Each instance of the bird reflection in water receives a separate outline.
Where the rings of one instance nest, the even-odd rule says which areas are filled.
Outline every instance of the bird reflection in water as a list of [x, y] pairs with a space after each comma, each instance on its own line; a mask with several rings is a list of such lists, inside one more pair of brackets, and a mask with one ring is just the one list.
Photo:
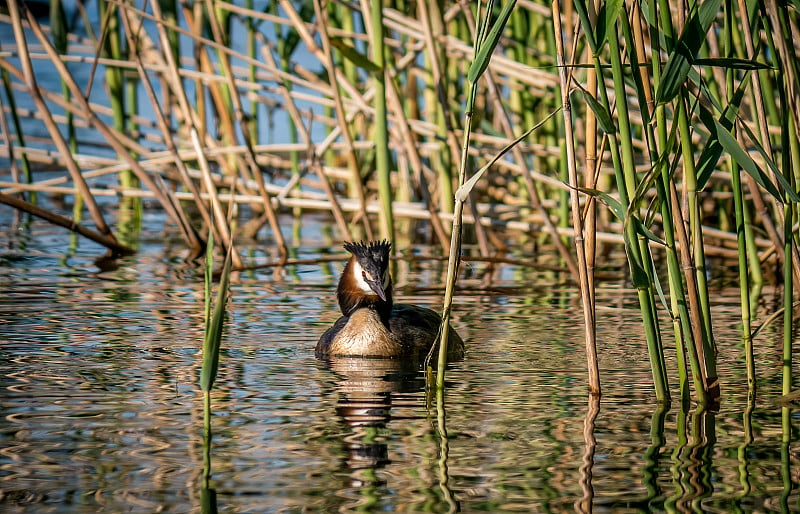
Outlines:
[[391, 419], [393, 395], [421, 392], [424, 388], [424, 378], [416, 361], [352, 357], [332, 357], [322, 361], [324, 367], [336, 376], [336, 391], [340, 394], [336, 409], [337, 415], [351, 431], [343, 438], [345, 457], [344, 465], [351, 478], [350, 486], [355, 488], [385, 485], [385, 481], [379, 479], [375, 472], [391, 462], [388, 452], [387, 437], [387, 426]]

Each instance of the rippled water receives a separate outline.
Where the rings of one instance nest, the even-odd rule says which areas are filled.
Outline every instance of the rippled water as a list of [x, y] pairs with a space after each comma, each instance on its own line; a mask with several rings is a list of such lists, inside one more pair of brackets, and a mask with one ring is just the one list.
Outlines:
[[[603, 397], [597, 410], [588, 402], [580, 307], [576, 290], [555, 273], [506, 267], [491, 271], [482, 264], [468, 264], [457, 300], [455, 325], [469, 347], [465, 360], [450, 365], [444, 412], [428, 404], [422, 373], [391, 361], [348, 359], [321, 362], [312, 355], [316, 338], [336, 316], [333, 290], [341, 265], [335, 262], [239, 273], [233, 280], [231, 312], [213, 404], [210, 490], [203, 487], [202, 397], [198, 385], [202, 331], [202, 277], [165, 242], [156, 218], [146, 228], [139, 253], [102, 272], [93, 261], [102, 250], [82, 240], [70, 251], [70, 237], [37, 221], [0, 234], [0, 363], [0, 509], [4, 512], [176, 512], [199, 511], [246, 512], [366, 510], [496, 512], [552, 512], [593, 509], [598, 512], [671, 511], [756, 511], [798, 509], [797, 418], [778, 407], [780, 350], [778, 340], [770, 330], [758, 339], [759, 395], [751, 410], [747, 407], [742, 350], [736, 336], [735, 298], [727, 301], [724, 289], [715, 295], [723, 400], [718, 413], [673, 405], [667, 412], [656, 409], [635, 296], [618, 283], [603, 283], [598, 294]], [[425, 259], [398, 262], [394, 273], [400, 300], [437, 307], [443, 263]], [[332, 243], [312, 238], [298, 245], [298, 258], [329, 254]], [[250, 256], [257, 260], [264, 252], [253, 245]], [[667, 363], [674, 377], [673, 350]]]

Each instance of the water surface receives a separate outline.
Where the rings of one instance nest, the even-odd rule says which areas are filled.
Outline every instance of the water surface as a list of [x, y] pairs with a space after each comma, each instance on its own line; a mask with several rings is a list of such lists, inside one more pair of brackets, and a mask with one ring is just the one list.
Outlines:
[[[238, 273], [234, 278], [220, 374], [213, 397], [213, 440], [209, 489], [203, 487], [202, 396], [198, 387], [202, 333], [202, 277], [195, 265], [183, 261], [179, 245], [172, 246], [159, 218], [146, 219], [137, 254], [101, 271], [95, 260], [103, 250], [35, 220], [21, 226], [3, 209], [0, 260], [0, 493], [2, 512], [197, 512], [215, 505], [222, 512], [280, 512], [365, 510], [495, 512], [769, 511], [798, 509], [795, 415], [778, 407], [780, 347], [773, 330], [757, 339], [760, 388], [756, 402], [748, 406], [735, 302], [724, 289], [715, 293], [723, 400], [716, 413], [675, 404], [667, 411], [656, 408], [635, 294], [621, 282], [603, 282], [598, 293], [600, 354], [604, 395], [598, 407], [588, 402], [579, 292], [558, 273], [506, 266], [490, 272], [480, 263], [467, 264], [456, 301], [454, 325], [467, 343], [467, 357], [448, 368], [444, 412], [426, 394], [421, 371], [392, 361], [353, 359], [316, 360], [313, 351], [316, 339], [335, 318], [334, 287], [342, 264], [326, 262]], [[438, 308], [444, 264], [440, 260], [417, 259], [395, 263], [397, 299]], [[313, 237], [296, 244], [297, 258], [313, 258], [337, 251], [333, 242]], [[269, 248], [253, 244], [247, 251], [255, 261], [270, 253]], [[675, 382], [674, 349], [668, 349], [668, 367]], [[414, 247], [418, 255], [436, 254], [436, 249]]]

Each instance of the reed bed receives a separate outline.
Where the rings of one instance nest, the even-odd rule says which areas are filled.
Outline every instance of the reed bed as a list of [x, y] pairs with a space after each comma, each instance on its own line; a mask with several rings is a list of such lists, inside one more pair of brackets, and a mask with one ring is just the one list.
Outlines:
[[[754, 316], [766, 269], [779, 267], [783, 298], [785, 393], [790, 391], [795, 282], [800, 276], [796, 210], [800, 156], [798, 107], [798, 14], [790, 5], [715, 0], [671, 6], [666, 2], [551, 3], [517, 0], [489, 54], [479, 56], [479, 27], [491, 27], [508, 2], [488, 3], [488, 10], [464, 2], [263, 2], [99, 0], [97, 12], [65, 12], [59, 1], [51, 2], [49, 23], [42, 22], [20, 3], [10, 2], [0, 27], [15, 38], [0, 49], [3, 84], [0, 153], [11, 165], [0, 179], [0, 202], [46, 218], [37, 202], [42, 194], [75, 195], [77, 208], [72, 219], [51, 212], [50, 221], [77, 230], [118, 254], [131, 250], [108, 223], [109, 198], [139, 209], [141, 198], [154, 198], [183, 235], [188, 249], [200, 256], [209, 230], [226, 252], [236, 239], [259, 237], [288, 256], [280, 214], [328, 213], [342, 240], [381, 237], [407, 240], [422, 223], [432, 243], [457, 253], [461, 244], [450, 236], [460, 222], [482, 258], [502, 257], [521, 235], [533, 235], [557, 256], [582, 290], [590, 392], [601, 393], [594, 338], [596, 266], [611, 249], [624, 247], [642, 313], [658, 402], [670, 402], [661, 320], [670, 321], [677, 344], [681, 401], [716, 402], [720, 396], [707, 270], [710, 256], [724, 257], [738, 267], [748, 380], [755, 395]], [[230, 251], [234, 269], [250, 265], [234, 250]], [[476, 60], [486, 60], [480, 74], [470, 70]]]

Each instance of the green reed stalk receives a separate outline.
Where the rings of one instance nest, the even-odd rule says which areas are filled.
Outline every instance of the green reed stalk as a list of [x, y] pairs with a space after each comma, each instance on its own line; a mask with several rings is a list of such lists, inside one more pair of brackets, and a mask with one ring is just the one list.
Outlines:
[[[527, 11], [517, 10], [511, 17], [509, 21], [509, 25], [511, 29], [511, 34], [512, 44], [507, 48], [508, 57], [518, 62], [526, 61], [525, 50], [522, 44], [527, 38], [527, 33], [528, 28], [526, 19]], [[510, 88], [508, 101], [510, 110], [516, 113], [521, 113], [525, 111], [525, 107], [524, 96], [525, 88], [519, 87], [512, 81], [512, 87]]]
[[677, 113], [678, 117], [678, 126], [684, 167], [683, 172], [685, 190], [688, 201], [689, 228], [693, 260], [691, 271], [694, 275], [697, 287], [694, 292], [697, 296], [703, 323], [701, 337], [703, 348], [706, 387], [713, 398], [718, 398], [719, 394], [715, 360], [716, 350], [714, 342], [708, 292], [706, 262], [704, 249], [702, 224], [698, 191], [697, 172], [694, 162], [694, 146], [691, 138], [692, 132], [689, 126], [688, 99], [685, 92], [681, 92], [678, 99]]
[[[164, 27], [178, 27], [178, 9], [177, 0], [155, 0], [158, 6], [157, 10], [153, 11], [159, 13], [159, 17], [164, 23], [160, 24]], [[179, 63], [181, 62], [180, 46], [178, 32], [174, 30], [165, 29], [167, 33], [167, 39], [169, 43], [162, 48], [162, 52], [169, 52], [171, 56], [172, 61]], [[167, 125], [171, 126], [172, 122], [171, 117], [172, 112], [171, 108], [174, 98], [170, 88], [164, 83], [162, 90], [162, 105], [164, 105], [163, 113], [167, 120]]]
[[[699, 200], [697, 195], [698, 189], [697, 169], [694, 161], [694, 149], [689, 126], [688, 95], [685, 86], [692, 64], [691, 60], [705, 42], [707, 33], [719, 10], [719, 0], [709, 0], [691, 12], [683, 31], [669, 50], [670, 54], [658, 89], [657, 100], [661, 102], [675, 101], [674, 109], [681, 146], [681, 154], [683, 166], [683, 190], [688, 202], [688, 225], [684, 226], [687, 221], [683, 216], [676, 220], [680, 243], [692, 324], [693, 337], [703, 377], [703, 386], [712, 401], [719, 400], [719, 383], [716, 371], [716, 349], [714, 345], [706, 279], [705, 260]], [[661, 0], [659, 6], [661, 25], [666, 34], [674, 34], [668, 2]], [[680, 213], [680, 208], [674, 211]]]
[[[756, 382], [752, 338], [748, 257], [748, 248], [750, 244], [745, 233], [744, 194], [741, 182], [741, 170], [734, 158], [729, 156], [728, 161], [731, 177], [731, 182], [734, 204], [735, 226], [737, 238], [739, 285], [742, 327], [742, 338], [744, 345], [748, 387], [748, 391], [755, 391]], [[724, 10], [725, 16], [723, 35], [724, 53], [726, 57], [730, 58], [734, 57], [734, 23], [733, 4], [732, 0], [725, 0]], [[727, 100], [731, 101], [734, 96], [734, 77], [732, 68], [725, 68], [725, 87]]]
[[[236, 111], [233, 96], [237, 94], [229, 85], [234, 78], [228, 66], [219, 65], [217, 72], [225, 78], [224, 82], [212, 85], [211, 89], [215, 104], [215, 112], [222, 122], [219, 124], [216, 135], [222, 142], [223, 146], [234, 146], [238, 140], [236, 127], [234, 123], [234, 115]], [[206, 0], [207, 17], [206, 22], [211, 29], [215, 41], [226, 48], [230, 42], [230, 11], [219, 6], [212, 0]], [[236, 156], [230, 153], [227, 160], [228, 173], [235, 175], [237, 168]], [[228, 56], [221, 48], [217, 48], [217, 63], [228, 62]], [[207, 62], [209, 70], [213, 69], [213, 63]]]
[[748, 385], [749, 389], [755, 389], [756, 383], [754, 352], [752, 337], [750, 284], [748, 251], [749, 245], [745, 227], [746, 222], [745, 217], [744, 193], [742, 188], [740, 175], [741, 171], [735, 161], [731, 160], [731, 174], [733, 193], [738, 251], [739, 281], [742, 327], [742, 336], [745, 354]]
[[[652, 283], [647, 276], [651, 260], [648, 246], [640, 236], [637, 227], [640, 222], [635, 212], [635, 204], [622, 203], [626, 208], [625, 230], [624, 234], [627, 253], [632, 270], [633, 284], [636, 289], [643, 319], [648, 350], [657, 400], [663, 403], [670, 400], [666, 371], [664, 367], [663, 347], [653, 299], [654, 295]], [[627, 190], [625, 201], [636, 188], [636, 175], [630, 118], [626, 102], [622, 100], [617, 102], [619, 139], [621, 146], [621, 170], [617, 171], [617, 175], [622, 175], [622, 182], [618, 182], [619, 191]], [[609, 50], [616, 99], [622, 99], [626, 97], [624, 73], [619, 45], [615, 32], [608, 36]], [[606, 96], [606, 109], [611, 111]]]
[[[782, 395], [790, 394], [792, 386], [792, 365], [793, 355], [792, 348], [794, 327], [793, 320], [794, 272], [792, 262], [792, 255], [794, 247], [794, 236], [793, 229], [795, 209], [794, 204], [786, 198], [784, 202], [783, 211], [784, 224], [783, 243], [783, 253], [784, 257], [783, 266], [783, 339]], [[794, 180], [791, 168], [791, 155], [789, 139], [794, 132], [790, 132], [793, 127], [793, 121], [791, 116], [785, 116], [781, 125], [782, 161], [785, 179], [790, 183]], [[788, 105], [788, 99], [783, 87], [780, 87], [781, 105]]]
[[[354, 14], [351, 6], [332, 2], [328, 4], [331, 13], [331, 17], [336, 20], [341, 31], [346, 34], [356, 34], [356, 29], [354, 19]], [[351, 60], [341, 56], [341, 68], [343, 69], [345, 77], [352, 83], [355, 84], [359, 82], [358, 72], [358, 68], [355, 63]], [[348, 43], [355, 48], [355, 42], [352, 38], [348, 38]]]
[[[629, 49], [627, 53], [634, 85], [642, 119], [640, 130], [645, 141], [651, 166], [654, 172], [658, 169], [659, 163], [664, 164], [658, 157], [650, 114], [650, 107], [654, 94], [649, 87], [648, 68], [639, 65], [646, 60], [644, 43], [641, 25], [637, 22], [632, 28], [628, 15], [618, 17], [618, 22]], [[663, 296], [660, 290], [659, 280], [649, 245], [649, 238], [640, 233], [638, 237], [641, 253], [645, 258], [647, 281], [650, 286], [651, 298], [654, 298], [653, 289], [658, 290], [659, 295]], [[660, 186], [657, 173], [647, 173], [637, 185], [637, 193], [633, 199], [633, 205], [639, 205], [642, 201], [642, 194], [652, 183], [656, 184], [657, 197], [662, 203], [667, 200], [666, 189]], [[670, 221], [662, 222], [668, 245], [671, 238], [674, 245], [674, 235]], [[686, 379], [685, 364], [679, 358], [679, 372], [683, 384], [682, 393], [686, 388]], [[659, 368], [666, 374], [666, 365], [663, 347], [658, 350]], [[635, 5], [630, 17], [638, 20], [640, 16], [639, 8]], [[652, 300], [653, 319], [658, 320], [657, 304]], [[681, 284], [672, 280], [671, 286]]]
[[[447, 351], [449, 332], [450, 308], [451, 308], [457, 272], [460, 262], [463, 206], [464, 200], [455, 195], [450, 247], [445, 287], [445, 293], [442, 314], [442, 324], [440, 330], [440, 337], [438, 358], [436, 388], [444, 389], [444, 372], [447, 360]], [[478, 85], [474, 81], [470, 86], [465, 113], [466, 117], [464, 127], [464, 141], [458, 183], [460, 188], [466, 181], [466, 169], [468, 158], [469, 140], [472, 128], [473, 107]]]
[[[116, 5], [106, 0], [98, 0], [99, 17], [104, 24], [101, 30], [102, 54], [107, 58], [119, 61], [123, 60], [122, 49], [122, 38], [120, 30], [120, 22]], [[106, 70], [106, 81], [113, 118], [113, 126], [119, 133], [125, 133], [127, 116], [126, 109], [124, 81], [121, 70], [117, 66], [107, 65]], [[120, 185], [125, 188], [137, 187], [133, 174], [128, 170], [124, 170], [119, 174]]]
[[[688, 355], [695, 392], [698, 402], [705, 405], [708, 401], [701, 358], [703, 354], [701, 345], [698, 340], [699, 332], [692, 327], [700, 327], [699, 323], [694, 322], [696, 309], [690, 310], [687, 304], [687, 297], [696, 298], [690, 293], [693, 289], [694, 280], [687, 280], [685, 284], [682, 266], [676, 246], [679, 240], [681, 251], [688, 255], [689, 238], [683, 223], [682, 207], [673, 180], [674, 168], [668, 164], [670, 156], [678, 153], [676, 137], [667, 138], [668, 126], [665, 109], [665, 103], [656, 103], [656, 118], [660, 156], [658, 160], [661, 171], [657, 186], [658, 195], [662, 202], [663, 225], [667, 244], [667, 260], [673, 317], [678, 326], [674, 327], [682, 404], [688, 408], [689, 395], [688, 384], [688, 375], [685, 362]], [[651, 39], [654, 45], [653, 49], [654, 91], [660, 91], [662, 84], [662, 67], [658, 64], [660, 60], [660, 42], [659, 32], [663, 33], [666, 41], [673, 41], [675, 36], [668, 13], [663, 13], [662, 24], [657, 24], [656, 3], [651, 3]], [[663, 4], [658, 10], [663, 11]]]
[[[749, 303], [756, 306], [760, 293], [760, 289], [763, 282], [763, 276], [760, 259], [756, 245], [752, 219], [749, 206], [743, 201], [742, 208], [743, 221], [749, 268], [749, 279], [748, 286], [750, 290]], [[751, 103], [754, 107], [755, 117], [761, 138], [761, 144], [769, 155], [773, 155], [771, 142], [768, 132], [764, 101], [764, 88], [762, 88], [762, 70], [757, 70], [756, 73], [751, 73], [752, 86], [750, 90]], [[744, 45], [744, 51], [741, 43], [735, 46], [741, 59], [750, 56], [755, 59], [757, 55], [755, 49], [750, 24], [751, 15], [744, 0], [738, 0], [738, 14], [741, 21], [741, 39]], [[748, 376], [755, 375], [754, 364], [748, 364]], [[746, 351], [747, 358], [752, 359], [751, 351]], [[751, 349], [752, 351], [752, 337], [748, 334]], [[734, 31], [734, 35], [739, 35], [738, 31]]]
[[[68, 30], [66, 16], [61, 0], [53, 0], [50, 5], [50, 20], [51, 32], [53, 36], [53, 44], [57, 52], [61, 55], [66, 55], [68, 52], [68, 45], [67, 36]], [[65, 113], [66, 117], [67, 133], [70, 150], [74, 153], [78, 152], [74, 121], [74, 114], [69, 110]], [[66, 103], [70, 103], [71, 94], [69, 88], [66, 83], [62, 78], [60, 82], [63, 96]]]
[[[779, 170], [772, 166], [777, 179], [783, 178], [784, 185], [782, 214], [784, 226], [782, 247], [784, 258], [793, 258], [794, 280], [799, 280], [798, 271], [796, 241], [793, 226], [797, 212], [796, 205], [800, 204], [795, 193], [797, 189], [797, 178], [800, 173], [800, 149], [797, 142], [798, 136], [798, 110], [800, 106], [796, 97], [800, 76], [792, 32], [793, 32], [785, 5], [767, 4], [766, 13], [770, 23], [766, 23], [764, 31], [771, 48], [775, 50], [771, 55], [777, 72], [777, 82], [776, 86], [780, 104], [785, 111], [780, 120], [781, 166]], [[793, 316], [791, 300], [793, 293], [793, 282], [784, 281], [784, 365], [783, 381], [784, 392], [791, 388], [791, 375], [792, 371], [791, 352], [793, 325]], [[788, 273], [785, 266], [784, 277]]]
[[374, 104], [375, 108], [374, 140], [376, 153], [376, 164], [378, 180], [378, 192], [381, 205], [380, 218], [381, 237], [393, 241], [394, 237], [394, 223], [392, 209], [392, 202], [393, 196], [391, 182], [390, 158], [388, 144], [388, 126], [386, 96], [386, 61], [385, 56], [382, 2], [374, 1], [370, 2], [371, 10], [369, 20], [371, 27], [370, 35], [371, 39], [371, 59], [378, 69], [373, 76], [373, 83], [375, 90]]
[[[673, 141], [667, 138], [668, 128], [664, 104], [655, 104], [651, 112], [650, 105], [661, 80], [662, 69], [660, 63], [661, 49], [660, 36], [661, 30], [656, 20], [656, 4], [652, 2], [649, 11], [651, 52], [650, 57], [652, 78], [651, 82], [643, 79], [635, 82], [640, 90], [640, 111], [643, 117], [643, 129], [648, 146], [650, 163], [654, 168], [654, 183], [661, 210], [667, 260], [667, 272], [670, 295], [670, 310], [672, 314], [674, 338], [676, 342], [676, 357], [679, 379], [680, 400], [686, 406], [690, 399], [689, 380], [686, 360], [687, 354], [687, 341], [692, 341], [692, 336], [680, 265], [676, 247], [673, 207], [669, 193], [671, 178], [669, 162], [666, 156], [672, 153]], [[696, 388], [699, 397], [704, 395], [695, 349], [690, 344], [691, 351], [694, 355], [693, 367]], [[641, 62], [645, 61], [643, 41], [636, 41], [637, 51], [641, 51]], [[622, 26], [627, 27], [626, 17], [621, 17]], [[634, 23], [641, 24], [641, 17], [637, 17]], [[642, 75], [646, 73], [647, 68], [640, 68]], [[626, 39], [631, 31], [626, 28]], [[634, 78], [640, 76], [634, 70]]]
[[[67, 55], [68, 51], [68, 47], [67, 34], [68, 30], [66, 16], [61, 0], [54, 0], [50, 6], [50, 18], [51, 30], [53, 37], [53, 45], [56, 51], [60, 55]], [[78, 154], [78, 144], [74, 122], [74, 116], [71, 110], [66, 111], [67, 138], [69, 149], [74, 154]], [[76, 223], [80, 223], [82, 217], [83, 207], [83, 198], [79, 192], [74, 193], [73, 212], [73, 217]], [[71, 94], [65, 78], [60, 77], [61, 90], [65, 103], [69, 104], [71, 101]]]
[[[463, 206], [468, 197], [470, 188], [465, 190], [467, 168], [469, 160], [469, 150], [475, 102], [478, 88], [477, 82], [486, 69], [505, 25], [517, 1], [512, 0], [505, 4], [497, 20], [489, 30], [492, 14], [493, 0], [489, 0], [482, 23], [475, 35], [475, 56], [468, 73], [469, 89], [465, 111], [465, 119], [463, 133], [463, 142], [458, 181], [459, 187], [455, 196], [453, 222], [451, 232], [451, 242], [448, 262], [439, 346], [436, 387], [440, 390], [444, 388], [444, 379], [447, 355], [450, 313], [457, 272], [459, 267], [461, 246]], [[482, 170], [472, 178], [476, 180], [481, 176]]]
[[[119, 236], [123, 241], [133, 244], [136, 234], [141, 227], [144, 206], [141, 197], [124, 197], [120, 204], [118, 224], [119, 228]], [[126, 133], [138, 140], [139, 128], [136, 118], [139, 112], [138, 104], [139, 98], [139, 82], [135, 74], [124, 78], [125, 92], [124, 92], [127, 127]], [[129, 171], [121, 177], [131, 187], [140, 187], [140, 182], [133, 172]], [[130, 47], [131, 40], [127, 40], [127, 44], [122, 47], [126, 60], [130, 60], [131, 53], [138, 53], [139, 49]], [[131, 150], [130, 154], [135, 158], [140, 158], [139, 153], [135, 150]], [[123, 23], [123, 34], [126, 29]]]
[[212, 312], [212, 292], [214, 251], [213, 230], [210, 226], [205, 258], [204, 277], [204, 323], [205, 329], [203, 345], [203, 359], [201, 369], [200, 383], [203, 394], [204, 413], [203, 420], [204, 431], [203, 460], [203, 491], [210, 491], [209, 487], [211, 475], [211, 441], [212, 437], [211, 424], [211, 392], [219, 368], [220, 352], [229, 286], [232, 258], [232, 251], [230, 247], [227, 252], [220, 277], [216, 300]]
[[687, 283], [687, 292], [692, 318], [693, 337], [696, 347], [696, 353], [699, 359], [700, 369], [703, 380], [703, 387], [713, 399], [719, 396], [710, 389], [716, 383], [715, 354], [710, 338], [710, 314], [708, 310], [708, 296], [702, 292], [705, 281], [705, 266], [704, 262], [698, 267], [698, 259], [703, 255], [701, 238], [702, 234], [699, 213], [699, 203], [697, 195], [697, 179], [694, 164], [694, 153], [689, 126], [685, 94], [680, 93], [677, 105], [678, 128], [683, 164], [684, 192], [688, 197], [688, 221], [684, 215], [677, 222], [682, 224], [683, 236], [681, 240], [682, 261]]
[[[551, 62], [545, 62], [538, 56], [529, 54], [525, 49], [538, 47], [537, 36], [548, 24], [550, 20], [542, 14], [528, 10], [518, 9], [513, 13], [510, 21], [513, 28], [514, 40], [517, 44], [513, 48], [519, 56], [514, 59], [534, 69], [544, 66], [551, 66]], [[535, 125], [538, 113], [536, 109], [530, 107], [541, 103], [539, 97], [529, 88], [520, 83], [518, 87], [514, 87], [509, 102], [510, 106], [509, 111], [520, 118], [519, 126], [528, 127]], [[522, 173], [514, 178], [519, 188], [518, 196], [521, 202], [529, 203], [533, 202], [527, 182], [532, 182], [530, 179], [526, 180], [525, 176], [529, 176], [528, 169], [523, 169]], [[536, 167], [538, 158], [533, 155], [520, 160], [527, 168]], [[594, 170], [589, 174], [594, 175]]]

